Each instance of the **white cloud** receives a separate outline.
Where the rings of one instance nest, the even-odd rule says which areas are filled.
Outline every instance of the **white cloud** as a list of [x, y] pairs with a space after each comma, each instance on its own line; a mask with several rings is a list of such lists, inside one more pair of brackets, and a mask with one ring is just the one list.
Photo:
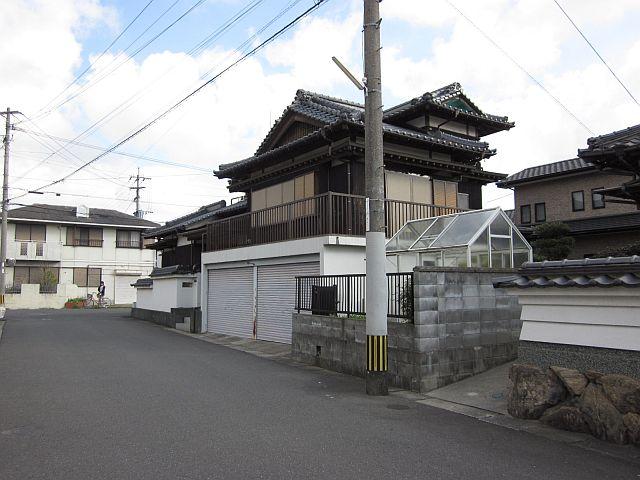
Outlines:
[[[486, 112], [507, 115], [517, 123], [515, 129], [486, 138], [499, 153], [484, 163], [488, 170], [511, 173], [528, 166], [572, 157], [590, 135], [524, 75], [443, 0], [399, 0], [382, 2], [384, 46], [383, 53], [383, 81], [386, 105], [404, 100], [454, 81], [460, 81], [471, 98]], [[175, 112], [122, 148], [175, 162], [193, 164], [209, 169], [250, 156], [299, 87], [357, 99], [359, 95], [330, 61], [335, 54], [359, 76], [361, 72], [361, 1], [341, 4], [341, 11], [324, 10], [303, 22], [288, 38], [270, 45], [263, 53], [240, 64]], [[638, 109], [599, 63], [553, 3], [534, 0], [453, 0], [469, 17], [488, 33], [598, 134], [638, 123]], [[25, 0], [15, 0], [0, 21], [0, 25], [12, 33], [13, 41], [0, 45], [0, 100], [33, 112], [71, 80], [81, 62], [82, 40], [96, 27], [116, 24], [114, 13], [96, 0], [31, 3]], [[145, 93], [131, 107], [104, 125], [88, 142], [110, 145], [202, 83], [199, 77], [213, 67], [227, 63], [231, 52], [214, 48], [193, 56], [177, 51], [156, 52], [127, 63], [60, 112], [41, 120], [42, 126], [51, 133], [70, 138], [141, 89]], [[139, 163], [145, 175], [153, 177], [143, 197], [152, 199], [153, 219], [166, 220], [191, 210], [193, 206], [229, 197], [225, 183], [205, 175], [186, 175], [190, 171], [111, 156], [77, 177], [86, 179], [97, 171], [113, 181], [70, 180], [55, 190], [110, 197], [114, 200], [86, 199], [90, 205], [126, 208], [132, 196], [125, 181]], [[639, 1], [621, 0], [602, 8], [601, 2], [568, 0], [561, 2], [587, 32], [613, 31], [630, 16], [640, 11]], [[621, 77], [626, 80], [633, 91], [640, 92], [640, 42], [628, 46], [613, 41], [602, 46]], [[15, 137], [16, 162], [14, 172], [24, 171], [39, 159], [28, 152], [44, 148], [18, 132]], [[40, 166], [30, 177], [53, 178], [70, 169], [57, 164]], [[112, 57], [105, 55], [87, 78], [95, 78]], [[27, 198], [31, 200], [76, 203], [74, 197]], [[97, 152], [77, 147], [68, 147], [85, 160]], [[487, 188], [487, 200], [503, 196], [509, 192]], [[41, 184], [39, 180], [24, 180], [17, 185], [32, 188]], [[508, 197], [490, 203], [509, 206]], [[21, 18], [20, 25], [11, 23], [10, 18]], [[168, 69], [166, 76], [149, 86]]]

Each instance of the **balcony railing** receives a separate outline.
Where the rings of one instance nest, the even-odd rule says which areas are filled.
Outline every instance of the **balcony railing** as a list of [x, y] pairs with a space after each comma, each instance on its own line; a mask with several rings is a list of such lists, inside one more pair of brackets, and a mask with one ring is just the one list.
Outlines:
[[[208, 225], [205, 251], [214, 251], [324, 235], [342, 235], [365, 236], [365, 197], [328, 192], [324, 194], [216, 221]], [[457, 208], [390, 200], [385, 200], [387, 237], [391, 236], [409, 220], [436, 216], [459, 212]]]
[[70, 240], [65, 244], [68, 246], [77, 246], [98, 247], [102, 247], [103, 243], [103, 239], [85, 239], [79, 238], [81, 239], [74, 239]]
[[116, 240], [116, 247], [119, 248], [141, 248], [142, 244], [140, 240]]
[[7, 255], [10, 258], [14, 258], [22, 260], [59, 260], [61, 252], [61, 244], [58, 242], [49, 242], [25, 240], [17, 240], [13, 241], [9, 241]]

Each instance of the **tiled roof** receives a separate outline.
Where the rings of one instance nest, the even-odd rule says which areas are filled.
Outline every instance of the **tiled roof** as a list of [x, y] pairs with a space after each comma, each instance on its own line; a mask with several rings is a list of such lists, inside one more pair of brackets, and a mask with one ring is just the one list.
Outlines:
[[572, 234], [589, 233], [600, 231], [614, 231], [634, 229], [640, 228], [640, 212], [633, 212], [624, 214], [600, 216], [596, 216], [582, 219], [572, 220], [563, 221], [570, 229]]
[[[303, 90], [298, 90], [294, 101], [282, 114], [258, 148], [255, 155], [240, 161], [219, 165], [218, 173], [228, 173], [240, 166], [245, 166], [261, 159], [263, 155], [291, 146], [290, 144], [268, 151], [267, 150], [277, 132], [277, 128], [283, 117], [291, 112], [299, 114], [318, 124], [328, 127], [345, 124], [364, 128], [364, 106], [358, 103]], [[490, 149], [487, 143], [461, 137], [440, 131], [418, 131], [398, 126], [385, 122], [382, 130], [387, 134], [409, 139], [414, 139], [436, 145], [461, 149], [472, 152], [482, 153], [486, 156], [492, 155], [496, 152]], [[322, 135], [321, 126], [319, 129], [291, 143], [300, 143]]]
[[[465, 95], [461, 86], [458, 82], [454, 82], [431, 92], [427, 92], [421, 96], [385, 110], [384, 117], [386, 119], [400, 114], [415, 107], [415, 106], [429, 103], [455, 112], [503, 124], [505, 128], [510, 128], [514, 126], [514, 123], [508, 121], [508, 117], [488, 114], [485, 113]], [[461, 99], [475, 111], [464, 110], [450, 104], [451, 99]]]
[[506, 179], [496, 183], [500, 187], [508, 187], [512, 185], [518, 184], [564, 174], [590, 170], [595, 170], [594, 166], [579, 158], [571, 159], [530, 167], [508, 176]]
[[202, 207], [196, 211], [182, 217], [169, 221], [165, 225], [146, 231], [143, 236], [147, 238], [157, 237], [177, 231], [182, 231], [186, 230], [188, 226], [201, 222], [205, 220], [214, 218], [224, 214], [228, 214], [245, 208], [247, 204], [246, 199], [227, 206], [225, 201], [221, 201]]
[[628, 287], [640, 287], [640, 256], [633, 256], [629, 257], [615, 257], [592, 259], [533, 262], [525, 263], [516, 275], [495, 278], [493, 283], [496, 288], [547, 288], [554, 287], [559, 288], [576, 287], [580, 288], [621, 286]]
[[8, 215], [9, 219], [18, 219], [56, 222], [64, 224], [73, 223], [75, 224], [80, 223], [91, 225], [112, 225], [132, 227], [139, 227], [145, 229], [158, 226], [157, 223], [146, 220], [121, 212], [109, 209], [89, 208], [89, 217], [80, 217], [76, 216], [77, 207], [73, 206], [69, 206], [42, 204], [35, 204], [9, 210]]
[[607, 149], [621, 147], [640, 147], [640, 124], [634, 126], [595, 137], [592, 137], [587, 140], [588, 148], [589, 150], [602, 149]]

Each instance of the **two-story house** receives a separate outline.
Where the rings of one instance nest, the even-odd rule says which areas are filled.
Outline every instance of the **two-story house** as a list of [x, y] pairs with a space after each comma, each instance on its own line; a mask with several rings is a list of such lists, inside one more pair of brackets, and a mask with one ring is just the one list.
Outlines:
[[533, 226], [546, 222], [560, 221], [568, 225], [575, 240], [575, 247], [569, 257], [575, 259], [602, 256], [602, 252], [629, 244], [640, 240], [640, 213], [635, 205], [615, 202], [604, 198], [603, 192], [613, 188], [618, 188], [630, 177], [611, 171], [601, 171], [595, 166], [579, 158], [575, 158], [524, 169], [497, 183], [499, 187], [513, 190], [515, 203], [514, 222], [523, 232], [531, 232]]
[[578, 150], [578, 156], [587, 162], [606, 172], [613, 172], [626, 176], [621, 184], [602, 190], [603, 194], [614, 202], [636, 204], [640, 209], [640, 124], [627, 128], [587, 139], [588, 148]]
[[[205, 248], [202, 254], [202, 324], [205, 331], [283, 342], [291, 342], [291, 313], [296, 300], [295, 275], [361, 273], [365, 271], [365, 241], [364, 108], [361, 104], [299, 89], [291, 104], [276, 122], [250, 158], [219, 166], [216, 176], [229, 180], [229, 191], [243, 193], [246, 198], [246, 211], [211, 223], [207, 226]], [[482, 207], [481, 186], [505, 178], [502, 174], [485, 171], [480, 162], [495, 153], [481, 137], [513, 127], [507, 118], [484, 113], [463, 93], [459, 84], [452, 84], [385, 110], [383, 119], [387, 237], [391, 236], [407, 221]]]
[[[107, 296], [116, 304], [129, 304], [135, 301], [135, 289], [130, 285], [140, 277], [148, 275], [154, 266], [154, 252], [143, 248], [143, 231], [157, 226], [156, 223], [113, 210], [41, 204], [35, 204], [10, 210], [8, 214], [8, 235], [7, 256], [15, 265], [7, 268], [6, 277], [9, 307], [33, 308], [41, 306], [63, 306], [66, 295], [83, 296], [96, 290], [101, 280], [105, 282]], [[56, 303], [44, 302], [38, 298], [28, 298], [24, 285], [38, 285], [37, 293], [44, 295], [63, 295]], [[78, 288], [66, 288], [69, 284]]]

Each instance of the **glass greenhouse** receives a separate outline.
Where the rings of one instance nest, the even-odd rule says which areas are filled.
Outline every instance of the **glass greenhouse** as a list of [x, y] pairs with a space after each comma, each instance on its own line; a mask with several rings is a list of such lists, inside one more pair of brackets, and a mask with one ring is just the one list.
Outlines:
[[505, 213], [499, 208], [493, 209], [475, 210], [437, 217], [415, 220], [406, 223], [386, 244], [387, 259], [398, 272], [410, 271], [416, 266], [463, 267], [506, 268], [519, 267], [523, 262], [532, 261], [532, 249], [530, 245]]

